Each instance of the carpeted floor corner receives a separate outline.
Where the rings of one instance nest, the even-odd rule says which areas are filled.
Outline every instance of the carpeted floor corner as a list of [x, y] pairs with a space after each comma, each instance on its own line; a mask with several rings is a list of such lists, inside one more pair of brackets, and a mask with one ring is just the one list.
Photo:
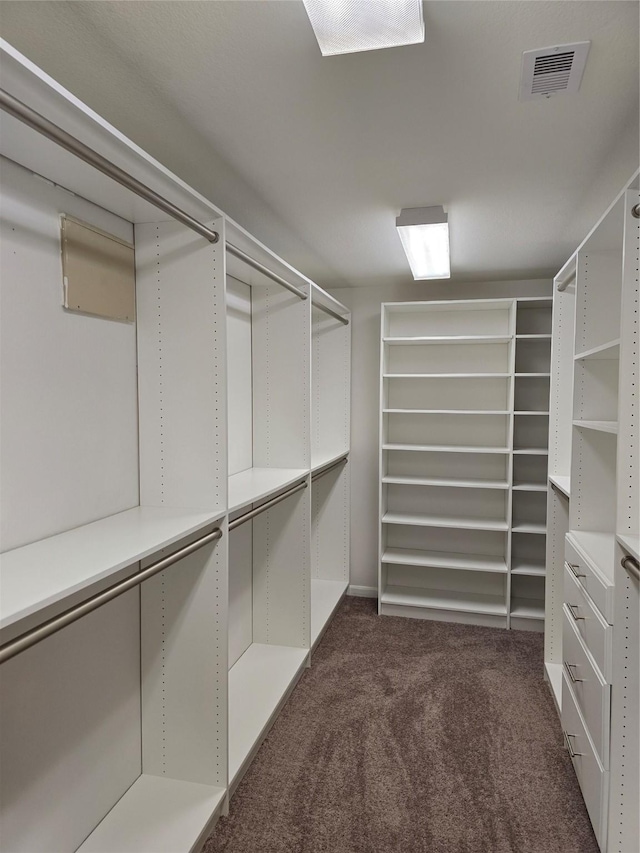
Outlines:
[[598, 848], [562, 738], [558, 718], [542, 674], [543, 635], [539, 634], [379, 616], [371, 599], [346, 598], [314, 655], [312, 668], [306, 671], [232, 799], [230, 817], [221, 819], [204, 848], [205, 853], [509, 853], [598, 853]]

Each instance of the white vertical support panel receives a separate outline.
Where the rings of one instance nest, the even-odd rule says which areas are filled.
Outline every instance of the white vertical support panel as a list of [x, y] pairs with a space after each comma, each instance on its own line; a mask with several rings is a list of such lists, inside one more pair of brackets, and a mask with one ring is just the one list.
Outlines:
[[141, 773], [139, 593], [134, 589], [46, 639], [2, 665], [0, 701], [0, 751], [2, 758], [0, 793], [2, 804], [2, 850], [8, 853], [45, 853], [76, 850]]
[[311, 578], [318, 579], [349, 582], [349, 464], [344, 464], [330, 471], [312, 482], [312, 549]]
[[509, 448], [507, 477], [510, 485], [507, 495], [506, 517], [508, 521], [508, 530], [506, 536], [506, 560], [508, 572], [505, 585], [506, 609], [507, 613], [506, 626], [510, 628], [512, 566], [513, 562], [512, 551], [513, 491], [514, 470], [513, 455], [515, 424], [514, 410], [515, 406], [515, 378], [517, 346], [516, 333], [518, 304], [516, 300], [512, 300], [509, 315], [509, 333], [513, 335], [509, 348], [509, 360], [508, 371], [510, 375], [507, 408], [509, 412]]
[[[256, 286], [252, 288], [253, 401], [254, 467], [308, 468], [310, 464], [310, 420], [309, 416], [310, 378], [311, 325], [309, 299], [303, 300], [280, 286]], [[306, 285], [301, 288], [308, 294], [309, 289]]]
[[219, 509], [226, 504], [226, 397], [224, 385], [226, 354], [226, 320], [224, 286], [224, 229], [222, 219], [207, 224], [220, 233], [220, 240], [214, 245], [177, 222], [165, 222], [136, 225], [136, 249], [140, 429], [140, 475], [141, 505]]
[[227, 757], [227, 571], [227, 532], [221, 539], [204, 547], [145, 583], [141, 588], [143, 773], [220, 787], [226, 787]]
[[576, 298], [576, 284], [574, 280], [564, 291], [554, 291], [551, 361], [550, 398], [549, 473], [569, 477], [571, 462], [571, 448], [573, 408], [574, 347]]
[[312, 350], [313, 354], [312, 369], [312, 465], [317, 465], [349, 449], [350, 429], [350, 362], [351, 324], [345, 325], [314, 306], [312, 314]]
[[[545, 644], [544, 659], [547, 664], [562, 665], [562, 632], [563, 628], [562, 611], [564, 596], [564, 560], [565, 538], [569, 528], [569, 499], [552, 485], [547, 493], [547, 531], [545, 573]], [[554, 694], [558, 700], [560, 693]]]
[[247, 521], [229, 534], [229, 570], [228, 574], [229, 594], [228, 622], [229, 626], [229, 669], [235, 663], [253, 642], [253, 522]]
[[307, 487], [259, 515], [253, 521], [253, 642], [308, 648], [310, 644], [310, 491]]
[[230, 438], [229, 445], [229, 476], [253, 467], [252, 392], [252, 304], [251, 287], [227, 275], [226, 292], [227, 336], [227, 365], [228, 434]]

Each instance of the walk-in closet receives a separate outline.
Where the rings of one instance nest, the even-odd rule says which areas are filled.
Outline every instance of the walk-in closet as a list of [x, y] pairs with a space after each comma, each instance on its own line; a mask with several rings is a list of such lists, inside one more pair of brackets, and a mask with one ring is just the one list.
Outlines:
[[106, 0], [0, 0], [0, 853], [637, 853], [640, 849], [640, 484], [638, 386], [638, 314], [640, 250], [640, 6], [638, 0], [450, 0], [213, 0], [111, 3]]

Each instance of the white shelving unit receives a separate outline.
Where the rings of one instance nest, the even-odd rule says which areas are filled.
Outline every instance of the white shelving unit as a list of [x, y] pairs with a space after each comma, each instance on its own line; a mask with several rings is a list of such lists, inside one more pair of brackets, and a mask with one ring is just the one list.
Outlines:
[[637, 175], [619, 196], [556, 277], [554, 293], [549, 475], [546, 620], [545, 639], [545, 671], [559, 712], [585, 802], [602, 852], [622, 853], [640, 846], [636, 804], [640, 795], [640, 755], [638, 711], [640, 697], [638, 624], [640, 593], [637, 577], [620, 564], [626, 558], [639, 559], [633, 543], [637, 541], [640, 513], [638, 498], [638, 271], [640, 228], [632, 210], [639, 200]]
[[544, 554], [547, 453], [551, 302], [550, 298], [419, 303], [390, 303], [383, 306], [381, 346], [380, 477], [380, 613], [481, 623], [503, 627], [542, 628], [544, 613]]
[[[199, 850], [305, 667], [347, 588], [349, 565], [349, 432], [350, 328], [347, 310], [2, 42], [3, 88], [204, 225], [200, 231], [173, 218], [7, 113], [2, 115], [2, 413], [0, 453], [3, 471], [0, 650], [3, 657], [0, 806], [4, 847], [16, 853], [61, 850], [154, 853]], [[125, 320], [63, 308], [60, 215], [65, 214], [135, 250], [135, 315]], [[135, 585], [136, 575], [189, 545], [181, 560]], [[98, 599], [123, 581], [128, 589], [116, 597]], [[49, 634], [50, 620], [65, 617], [64, 626]], [[114, 271], [97, 259], [106, 281]]]

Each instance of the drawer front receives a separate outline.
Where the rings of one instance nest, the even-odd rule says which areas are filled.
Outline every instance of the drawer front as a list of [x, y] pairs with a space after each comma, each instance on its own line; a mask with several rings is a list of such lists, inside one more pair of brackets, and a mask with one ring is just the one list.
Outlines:
[[607, 583], [601, 575], [595, 572], [588, 561], [571, 540], [571, 534], [567, 534], [565, 542], [565, 560], [578, 581], [584, 588], [608, 624], [613, 625], [613, 586]]
[[609, 754], [610, 698], [610, 688], [591, 661], [584, 645], [575, 627], [575, 623], [566, 605], [563, 610], [563, 669], [572, 686], [574, 694], [580, 708], [584, 720], [603, 767], [608, 770]]
[[612, 627], [607, 624], [599, 612], [593, 605], [586, 594], [584, 589], [567, 564], [565, 564], [564, 579], [564, 601], [570, 611], [575, 627], [595, 661], [606, 681], [611, 683], [612, 673]]
[[575, 772], [578, 779], [587, 810], [598, 842], [601, 850], [606, 850], [607, 808], [608, 802], [608, 772], [604, 770], [594, 750], [582, 719], [566, 674], [563, 672], [562, 703], [562, 727]]

